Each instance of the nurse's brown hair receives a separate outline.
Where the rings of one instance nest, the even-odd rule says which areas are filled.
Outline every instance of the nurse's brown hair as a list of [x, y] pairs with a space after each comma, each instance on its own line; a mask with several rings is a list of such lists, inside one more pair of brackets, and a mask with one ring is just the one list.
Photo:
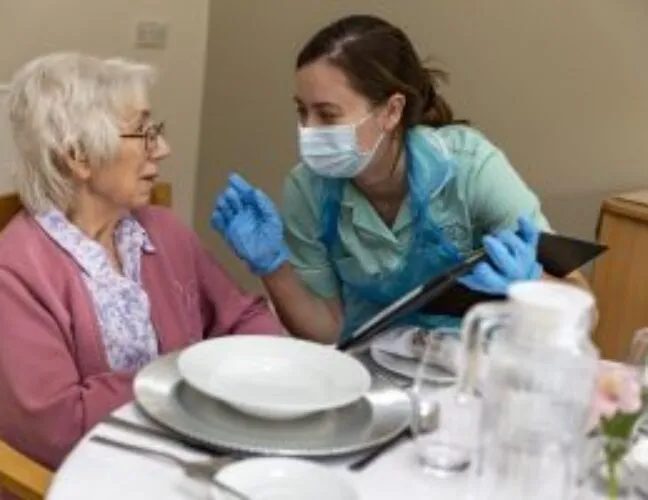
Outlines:
[[406, 99], [401, 125], [404, 130], [420, 124], [439, 127], [455, 123], [467, 123], [455, 118], [451, 107], [438, 91], [439, 83], [447, 81], [447, 73], [439, 69], [425, 67], [407, 35], [400, 29], [380, 18], [368, 15], [352, 15], [338, 20], [320, 30], [307, 42], [298, 55], [296, 63], [297, 70], [324, 57], [331, 64], [343, 71], [355, 91], [364, 96], [374, 105], [384, 104], [394, 93], [402, 93]]

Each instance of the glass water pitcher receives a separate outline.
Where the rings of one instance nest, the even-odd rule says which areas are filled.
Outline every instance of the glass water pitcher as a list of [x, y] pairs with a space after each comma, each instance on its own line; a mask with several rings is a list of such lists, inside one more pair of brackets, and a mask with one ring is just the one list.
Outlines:
[[574, 493], [581, 470], [580, 460], [585, 442], [586, 426], [594, 391], [598, 353], [590, 341], [594, 303], [592, 295], [576, 287], [557, 282], [536, 281], [516, 283], [510, 288], [508, 302], [479, 304], [470, 310], [462, 325], [463, 359], [458, 390], [459, 398], [481, 398], [481, 406], [472, 472], [471, 498], [478, 500], [499, 500], [570, 499]]

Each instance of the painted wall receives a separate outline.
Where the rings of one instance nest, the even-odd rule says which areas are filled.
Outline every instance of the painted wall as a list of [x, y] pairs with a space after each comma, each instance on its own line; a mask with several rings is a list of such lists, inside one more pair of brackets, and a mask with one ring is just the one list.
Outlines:
[[[20, 66], [32, 58], [51, 51], [74, 50], [86, 52], [101, 56], [124, 56], [152, 63], [158, 67], [161, 76], [152, 96], [156, 115], [166, 120], [168, 135], [174, 153], [163, 165], [163, 176], [173, 183], [175, 208], [185, 221], [191, 222], [195, 199], [194, 190], [198, 161], [201, 109], [202, 105], [209, 4], [209, 0], [112, 0], [108, 2], [76, 0], [0, 0], [0, 82], [7, 81]], [[135, 48], [135, 24], [141, 20], [168, 22], [168, 38], [164, 50]], [[0, 192], [13, 189], [6, 174], [7, 165], [0, 165]]]
[[376, 13], [401, 26], [410, 34], [422, 55], [440, 59], [453, 75], [447, 94], [461, 116], [468, 117], [507, 152], [516, 167], [542, 198], [548, 215], [557, 229], [580, 236], [592, 236], [600, 201], [608, 192], [648, 186], [648, 56], [648, 2], [644, 0], [544, 0], [540, 1], [496, 0], [472, 2], [461, 0], [438, 0], [433, 2], [358, 0], [282, 0], [282, 8], [269, 9], [263, 0], [247, 0], [243, 2], [214, 2], [210, 13], [207, 70], [199, 171], [196, 195], [196, 225], [205, 240], [246, 283], [255, 282], [206, 225], [214, 192], [222, 187], [228, 171], [239, 170], [279, 200], [283, 178], [295, 161], [296, 118], [292, 101], [294, 59], [299, 48], [314, 31], [338, 17], [354, 12]]

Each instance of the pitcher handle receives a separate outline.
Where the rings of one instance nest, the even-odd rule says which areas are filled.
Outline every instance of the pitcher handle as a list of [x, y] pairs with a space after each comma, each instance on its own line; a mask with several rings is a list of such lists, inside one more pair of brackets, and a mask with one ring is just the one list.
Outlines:
[[460, 364], [457, 391], [458, 398], [467, 397], [474, 397], [477, 391], [477, 385], [482, 363], [482, 359], [492, 334], [506, 326], [511, 312], [511, 304], [504, 302], [489, 302], [478, 304], [470, 308], [461, 324], [462, 360]]

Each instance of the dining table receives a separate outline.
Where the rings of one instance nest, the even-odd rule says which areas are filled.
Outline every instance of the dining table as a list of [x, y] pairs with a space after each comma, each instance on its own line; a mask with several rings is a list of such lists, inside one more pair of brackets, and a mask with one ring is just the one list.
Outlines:
[[[140, 500], [149, 498], [159, 500], [184, 500], [211, 499], [210, 487], [206, 483], [187, 477], [182, 470], [172, 463], [107, 446], [92, 440], [91, 436], [102, 436], [129, 443], [173, 453], [182, 459], [197, 460], [208, 457], [208, 452], [189, 448], [184, 444], [154, 437], [104, 421], [95, 426], [77, 445], [66, 458], [54, 476], [46, 498], [50, 500]], [[446, 477], [438, 477], [427, 472], [418, 461], [414, 442], [410, 439], [401, 439], [360, 471], [349, 471], [349, 465], [369, 452], [317, 460], [351, 482], [360, 500], [391, 500], [405, 497], [409, 500], [429, 500], [433, 498], [467, 498], [470, 472], [465, 471]], [[165, 431], [142, 412], [136, 402], [131, 402], [115, 411], [112, 416], [160, 431]], [[429, 387], [427, 393], [442, 403], [444, 399], [455, 397], [452, 388]]]
[[[221, 500], [213, 495], [213, 487], [202, 481], [190, 478], [177, 466], [170, 462], [114, 448], [92, 440], [92, 436], [100, 436], [127, 443], [167, 452], [186, 460], [200, 460], [213, 456], [215, 452], [192, 447], [177, 439], [176, 435], [153, 421], [133, 401], [116, 410], [111, 416], [165, 434], [165, 438], [155, 437], [143, 432], [116, 425], [108, 418], [91, 429], [69, 454], [55, 474], [47, 494], [46, 500], [141, 500], [145, 499], [168, 500]], [[351, 471], [349, 465], [368, 454], [371, 450], [345, 456], [315, 460], [348, 481], [355, 489], [358, 500], [391, 500], [396, 499], [419, 500], [444, 499], [473, 500], [475, 493], [471, 488], [472, 472], [470, 468], [444, 477], [432, 474], [423, 468], [418, 458], [416, 443], [411, 439], [402, 439], [382, 453], [365, 468], [359, 471]], [[643, 425], [633, 454], [641, 465], [641, 491], [648, 491], [648, 452], [647, 425]], [[455, 387], [427, 385], [422, 390], [422, 396], [437, 401], [444, 409], [453, 408], [457, 396]], [[406, 380], [392, 378], [393, 383], [406, 391]], [[453, 420], [453, 414], [444, 414], [441, 421]], [[479, 409], [477, 405], [472, 408], [476, 423]], [[374, 366], [372, 373], [377, 376]]]

